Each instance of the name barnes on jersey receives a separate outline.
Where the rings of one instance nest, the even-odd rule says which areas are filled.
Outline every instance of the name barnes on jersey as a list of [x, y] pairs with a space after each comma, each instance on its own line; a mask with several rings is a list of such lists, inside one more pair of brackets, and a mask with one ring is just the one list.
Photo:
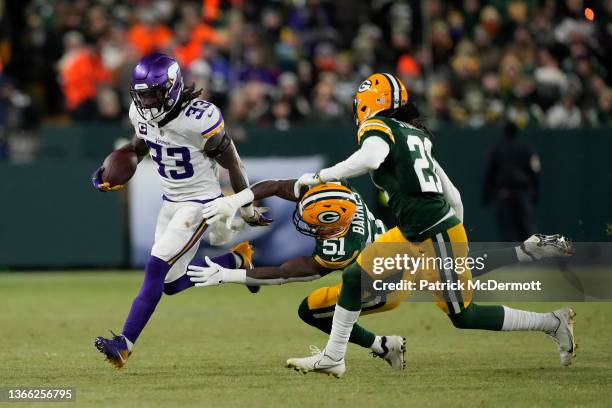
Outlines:
[[372, 285], [373, 289], [377, 291], [413, 291], [417, 290], [424, 291], [462, 291], [466, 290], [479, 291], [542, 291], [541, 281], [521, 282], [500, 282], [494, 279], [482, 280], [470, 280], [466, 282], [456, 281], [431, 281], [424, 278], [419, 280], [402, 280], [395, 282], [386, 282], [383, 280], [373, 280]]
[[365, 215], [363, 202], [360, 196], [356, 203], [356, 211], [353, 219], [351, 223], [351, 230], [356, 233], [363, 235], [365, 235], [366, 231], [365, 226], [366, 219]]

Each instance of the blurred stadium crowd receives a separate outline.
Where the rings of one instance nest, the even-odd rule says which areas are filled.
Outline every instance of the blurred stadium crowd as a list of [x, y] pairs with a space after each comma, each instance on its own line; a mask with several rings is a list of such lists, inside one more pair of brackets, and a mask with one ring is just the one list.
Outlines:
[[437, 0], [371, 1], [341, 0], [230, 1], [126, 0], [35, 0], [4, 3], [0, 49], [0, 132], [35, 125], [38, 121], [70, 118], [76, 121], [99, 120], [122, 121], [129, 104], [129, 74], [137, 58], [157, 49], [174, 55], [180, 61], [188, 81], [204, 89], [206, 97], [221, 107], [230, 123], [277, 127], [283, 131], [299, 121], [351, 118], [352, 94], [359, 81], [374, 70], [394, 71], [407, 83], [411, 99], [417, 103], [433, 127], [448, 124], [477, 127], [495, 123], [507, 117], [521, 127], [532, 126], [556, 128], [594, 127], [611, 124], [612, 82], [606, 67], [612, 66], [612, 0], [591, 3], [580, 0], [465, 0], [458, 2]]

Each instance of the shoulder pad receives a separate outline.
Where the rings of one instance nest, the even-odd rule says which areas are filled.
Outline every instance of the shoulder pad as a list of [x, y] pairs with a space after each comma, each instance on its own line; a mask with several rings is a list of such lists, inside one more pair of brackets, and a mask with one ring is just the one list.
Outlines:
[[360, 143], [365, 133], [369, 131], [376, 131], [381, 132], [387, 135], [393, 143], [395, 143], [395, 139], [392, 131], [388, 124], [387, 124], [383, 119], [376, 117], [365, 120], [361, 125], [358, 130], [358, 142]]
[[183, 127], [207, 140], [224, 129], [224, 122], [220, 110], [212, 103], [202, 99], [197, 98], [190, 101], [187, 105], [182, 108], [182, 114], [179, 119]]

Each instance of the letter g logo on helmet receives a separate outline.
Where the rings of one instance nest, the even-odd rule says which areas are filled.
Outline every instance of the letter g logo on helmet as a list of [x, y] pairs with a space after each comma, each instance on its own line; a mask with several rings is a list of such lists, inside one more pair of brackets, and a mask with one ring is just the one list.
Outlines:
[[340, 215], [337, 212], [333, 211], [324, 211], [326, 212], [321, 212], [317, 217], [317, 218], [321, 223], [328, 224], [334, 223], [340, 219]]
[[371, 85], [371, 81], [369, 80], [365, 80], [365, 81], [361, 83], [358, 89], [358, 92], [363, 92], [369, 89], [370, 89]]

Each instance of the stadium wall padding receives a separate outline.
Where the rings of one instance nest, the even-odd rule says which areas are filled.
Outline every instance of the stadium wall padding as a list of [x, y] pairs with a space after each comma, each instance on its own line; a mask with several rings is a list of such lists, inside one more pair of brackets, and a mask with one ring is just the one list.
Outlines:
[[[0, 267], [122, 266], [128, 263], [128, 238], [124, 194], [106, 194], [95, 192], [90, 185], [90, 175], [112, 148], [116, 139], [130, 136], [130, 130], [107, 124], [85, 126], [47, 127], [40, 130], [41, 149], [38, 162], [27, 165], [0, 164], [3, 215], [0, 219]], [[526, 131], [520, 136], [539, 153], [542, 165], [540, 201], [537, 211], [538, 230], [544, 233], [564, 233], [578, 241], [612, 241], [612, 216], [612, 129], [562, 130], [533, 130]], [[495, 241], [497, 234], [493, 208], [482, 206], [481, 197], [485, 153], [501, 134], [497, 128], [477, 129], [441, 129], [435, 133], [434, 154], [461, 192], [465, 208], [465, 221], [470, 241]], [[345, 159], [356, 147], [355, 128], [350, 122], [320, 122], [293, 128], [285, 132], [260, 128], [246, 129], [247, 140], [238, 146], [241, 155], [247, 157], [323, 155], [329, 163]], [[381, 214], [385, 211], [367, 177], [363, 176], [351, 183], [362, 193], [374, 212]], [[284, 175], [269, 174], [271, 178]]]
[[32, 165], [20, 165], [0, 164], [0, 184], [2, 188], [2, 216], [0, 220], [0, 270], [6, 268], [48, 268], [121, 266], [127, 262], [127, 227], [124, 221], [125, 213], [122, 204], [126, 194], [112, 194], [96, 192], [91, 186], [90, 175], [99, 164], [94, 160], [82, 160], [50, 162], [42, 161]]

